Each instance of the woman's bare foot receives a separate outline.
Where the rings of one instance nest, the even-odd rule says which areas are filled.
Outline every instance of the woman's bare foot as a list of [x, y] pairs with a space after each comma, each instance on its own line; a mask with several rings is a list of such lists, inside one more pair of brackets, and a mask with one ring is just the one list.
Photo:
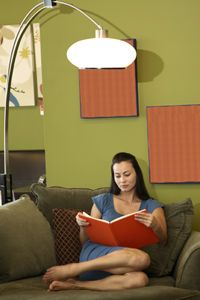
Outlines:
[[49, 286], [48, 292], [49, 291], [55, 291], [66, 290], [70, 289], [70, 290], [79, 288], [75, 285], [75, 280], [71, 279], [69, 279], [65, 281], [53, 281]]
[[68, 278], [72, 278], [77, 276], [78, 274], [77, 269], [77, 265], [79, 264], [73, 263], [69, 264], [60, 266], [56, 266], [49, 268], [46, 272], [43, 277], [43, 280], [47, 283], [51, 283], [49, 282], [56, 281], [65, 280]]

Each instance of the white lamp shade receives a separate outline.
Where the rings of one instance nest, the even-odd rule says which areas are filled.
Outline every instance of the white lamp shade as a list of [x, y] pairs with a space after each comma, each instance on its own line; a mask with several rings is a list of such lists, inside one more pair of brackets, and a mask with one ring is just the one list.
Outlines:
[[125, 68], [131, 64], [135, 60], [136, 56], [136, 52], [135, 48], [128, 43], [117, 39], [107, 38], [92, 38], [90, 39], [82, 40], [75, 43], [70, 46], [67, 52], [67, 57], [70, 62], [74, 65], [80, 69], [95, 68], [99, 69], [104, 68]]

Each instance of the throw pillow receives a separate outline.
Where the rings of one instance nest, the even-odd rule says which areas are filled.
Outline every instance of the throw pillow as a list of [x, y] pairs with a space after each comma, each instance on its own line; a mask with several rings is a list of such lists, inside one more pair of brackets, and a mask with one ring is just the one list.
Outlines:
[[154, 276], [163, 276], [171, 274], [181, 251], [192, 230], [193, 210], [192, 200], [188, 199], [183, 201], [175, 203], [165, 205], [164, 207], [167, 224], [168, 236], [167, 242], [165, 245], [157, 244], [145, 247], [144, 250], [150, 255], [151, 259], [151, 264], [147, 271], [148, 274]]
[[27, 277], [37, 276], [43, 273], [51, 266], [56, 264], [53, 235], [49, 224], [45, 218], [28, 195], [24, 195], [14, 202], [6, 204], [0, 207], [0, 282], [4, 282]]
[[79, 261], [79, 255], [81, 250], [81, 246], [79, 238], [79, 227], [76, 221], [75, 217], [79, 210], [73, 209], [61, 209], [57, 208], [59, 209], [53, 209], [53, 225], [55, 241], [55, 247], [57, 262], [60, 265]]
[[200, 225], [199, 221], [200, 211], [200, 203], [196, 203], [194, 206], [194, 215], [193, 226], [193, 230], [196, 231], [200, 231]]

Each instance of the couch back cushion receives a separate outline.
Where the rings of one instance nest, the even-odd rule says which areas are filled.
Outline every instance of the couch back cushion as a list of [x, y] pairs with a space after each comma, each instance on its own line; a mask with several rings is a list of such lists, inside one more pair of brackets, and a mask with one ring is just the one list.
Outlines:
[[176, 262], [182, 249], [192, 230], [193, 212], [193, 205], [191, 199], [188, 199], [174, 203], [165, 205], [164, 207], [167, 225], [168, 237], [166, 245], [157, 244], [148, 246], [143, 249], [150, 255], [151, 259], [151, 264], [147, 271], [148, 274], [156, 276], [162, 276], [170, 274], [173, 270]]
[[91, 197], [108, 191], [108, 188], [99, 188], [94, 190], [87, 188], [75, 188], [53, 187], [46, 187], [41, 184], [36, 183], [31, 186], [31, 191], [36, 199], [36, 203], [38, 207], [47, 219], [52, 226], [53, 224], [53, 208], [71, 208], [79, 210], [83, 210], [89, 212], [90, 212], [92, 206], [92, 202]]
[[[63, 234], [65, 237], [65, 254], [65, 262], [69, 262], [69, 253], [73, 254], [73, 247], [70, 247], [70, 243], [66, 243], [71, 239], [70, 232], [73, 231], [77, 233], [74, 236], [74, 244], [78, 244], [77, 225], [75, 221], [75, 212], [73, 225], [68, 222], [63, 216], [69, 215], [69, 210], [73, 208], [77, 211], [83, 210], [89, 212], [92, 205], [91, 197], [98, 194], [108, 191], [108, 188], [100, 188], [95, 190], [78, 188], [74, 189], [70, 189], [61, 187], [46, 187], [40, 184], [34, 184], [32, 187], [32, 192], [36, 197], [37, 205], [46, 217], [54, 228], [56, 242], [58, 245], [57, 236]], [[155, 244], [144, 248], [145, 251], [148, 252], [151, 258], [151, 265], [146, 271], [151, 276], [162, 276], [171, 274], [180, 253], [184, 245], [192, 230], [193, 208], [191, 199], [187, 199], [176, 203], [166, 204], [164, 207], [168, 230], [168, 240], [166, 245]], [[62, 230], [60, 230], [59, 219], [55, 214], [54, 208], [56, 209], [59, 208], [60, 219], [62, 217]], [[73, 259], [77, 262], [78, 256], [77, 252]], [[57, 259], [60, 255], [57, 251]], [[53, 226], [53, 218], [55, 222]]]
[[16, 201], [2, 206], [0, 208], [0, 282], [4, 282], [17, 279], [39, 275], [45, 272], [47, 268], [56, 264], [53, 236], [50, 225], [31, 199], [26, 194]]

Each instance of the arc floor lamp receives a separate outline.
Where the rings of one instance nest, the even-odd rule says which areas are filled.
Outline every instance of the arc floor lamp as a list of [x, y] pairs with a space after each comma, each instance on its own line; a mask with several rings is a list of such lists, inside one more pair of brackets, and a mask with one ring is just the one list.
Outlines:
[[10, 202], [14, 200], [12, 189], [12, 175], [10, 174], [9, 151], [8, 141], [9, 109], [9, 102], [11, 85], [13, 70], [18, 48], [21, 40], [27, 28], [38, 14], [39, 14], [46, 9], [52, 9], [58, 5], [63, 5], [72, 8], [80, 13], [93, 23], [96, 27], [96, 37], [89, 39], [79, 41], [70, 46], [67, 52], [67, 58], [71, 63], [80, 69], [91, 68], [124, 68], [131, 64], [136, 59], [136, 51], [131, 45], [123, 41], [107, 37], [107, 31], [102, 28], [97, 22], [82, 10], [71, 4], [62, 1], [52, 0], [44, 0], [33, 7], [26, 15], [22, 21], [15, 37], [11, 51], [8, 65], [8, 69], [6, 77], [7, 79], [5, 91], [4, 123], [4, 173], [0, 175], [0, 199], [2, 204]]

